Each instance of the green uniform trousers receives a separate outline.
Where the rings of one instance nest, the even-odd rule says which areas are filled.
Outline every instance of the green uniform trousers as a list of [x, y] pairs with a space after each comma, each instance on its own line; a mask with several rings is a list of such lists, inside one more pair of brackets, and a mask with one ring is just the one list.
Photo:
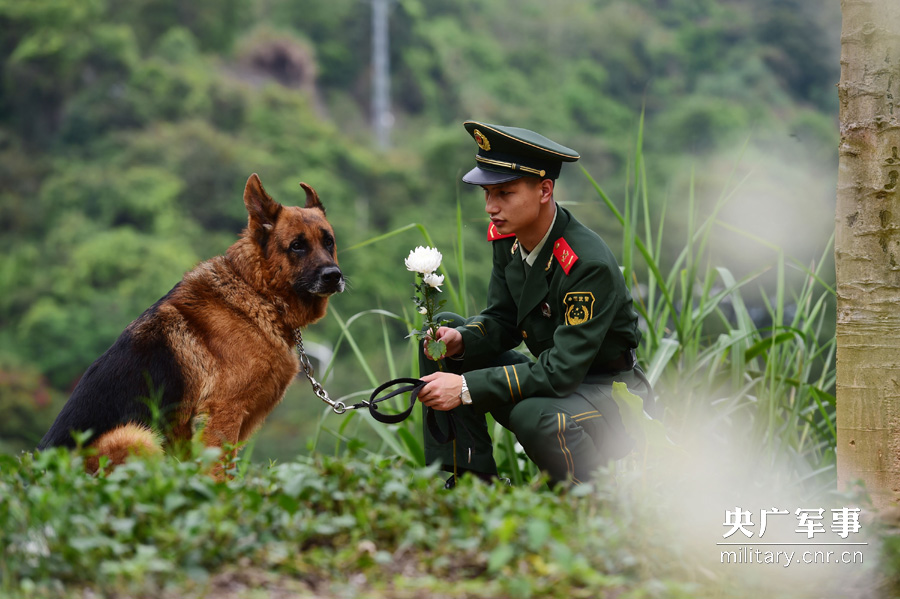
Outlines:
[[[623, 381], [632, 389], [640, 389], [643, 385], [632, 370], [600, 376], [590, 376], [578, 386], [572, 394], [564, 397], [531, 397], [493, 409], [490, 413], [497, 422], [513, 433], [529, 458], [555, 482], [570, 480], [577, 483], [589, 481], [599, 467], [624, 456], [632, 449], [633, 441], [625, 432], [617, 405], [612, 398], [612, 382]], [[447, 431], [447, 414], [452, 414], [457, 429], [456, 464], [460, 471], [470, 470], [483, 475], [497, 475], [497, 468], [493, 455], [493, 446], [484, 413], [477, 411], [477, 397], [473, 397], [474, 405], [462, 405], [449, 412], [436, 412], [436, 420], [443, 430]], [[462, 374], [466, 371], [532, 361], [527, 356], [512, 350], [499, 355], [484, 364], [472, 364], [452, 359], [442, 360], [446, 371]], [[426, 462], [440, 462], [444, 470], [453, 471], [453, 443], [439, 444], [431, 434], [426, 424], [424, 431]], [[438, 364], [420, 353], [419, 363], [421, 376], [438, 371]], [[443, 314], [443, 318], [454, 317], [447, 327], [462, 326], [467, 321], [454, 314]]]

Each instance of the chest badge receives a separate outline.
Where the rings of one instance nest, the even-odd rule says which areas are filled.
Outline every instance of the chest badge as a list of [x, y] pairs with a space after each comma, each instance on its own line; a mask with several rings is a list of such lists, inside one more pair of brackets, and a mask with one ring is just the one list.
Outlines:
[[570, 292], [565, 295], [563, 302], [565, 306], [565, 321], [567, 325], [576, 325], [584, 323], [592, 318], [592, 311], [594, 303], [594, 295], [590, 292]]
[[544, 318], [550, 318], [552, 314], [551, 313], [551, 309], [549, 303], [545, 301], [541, 305], [541, 312]]

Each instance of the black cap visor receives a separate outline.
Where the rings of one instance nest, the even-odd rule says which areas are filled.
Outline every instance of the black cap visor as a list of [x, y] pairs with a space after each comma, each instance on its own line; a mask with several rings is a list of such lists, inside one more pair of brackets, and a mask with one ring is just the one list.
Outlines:
[[522, 177], [523, 175], [514, 173], [489, 171], [476, 166], [462, 177], [463, 182], [474, 185], [493, 185], [508, 182]]

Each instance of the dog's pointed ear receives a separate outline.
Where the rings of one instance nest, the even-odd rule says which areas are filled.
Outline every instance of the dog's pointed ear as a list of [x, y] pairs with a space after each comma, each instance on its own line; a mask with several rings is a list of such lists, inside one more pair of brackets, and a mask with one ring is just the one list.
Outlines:
[[265, 191], [257, 174], [253, 173], [248, 179], [245, 188], [243, 198], [248, 214], [248, 227], [255, 235], [261, 233], [265, 234], [272, 230], [282, 208], [280, 204], [274, 201]]
[[305, 207], [308, 208], [318, 208], [325, 214], [325, 209], [321, 202], [317, 193], [312, 187], [301, 181], [300, 186], [305, 190], [307, 201]]

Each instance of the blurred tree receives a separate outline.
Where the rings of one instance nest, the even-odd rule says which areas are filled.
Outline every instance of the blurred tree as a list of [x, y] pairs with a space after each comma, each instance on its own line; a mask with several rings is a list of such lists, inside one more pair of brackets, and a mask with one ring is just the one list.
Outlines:
[[203, 49], [220, 52], [228, 51], [239, 31], [243, 29], [252, 13], [252, 0], [193, 0], [186, 2], [179, 0], [130, 0], [126, 2], [109, 2], [108, 16], [114, 21], [129, 24], [140, 42], [142, 48], [146, 49], [156, 44], [157, 40], [174, 27], [182, 27], [192, 32], [200, 42]]
[[367, 105], [368, 99], [367, 90], [361, 89], [361, 84], [367, 75], [370, 64], [371, 32], [370, 9], [368, 3], [360, 0], [331, 0], [326, 3], [315, 0], [270, 0], [257, 3], [257, 8], [263, 21], [275, 27], [286, 28], [300, 33], [312, 41], [315, 48], [323, 85], [333, 89], [350, 90], [361, 104]]
[[763, 0], [754, 12], [757, 16], [755, 36], [764, 44], [761, 54], [768, 65], [776, 75], [784, 88], [788, 90], [796, 97], [804, 101], [818, 104], [822, 108], [830, 108], [833, 104], [832, 98], [820, 93], [839, 78], [839, 66], [829, 50], [828, 37], [822, 34], [822, 28], [816, 24], [817, 14], [822, 10], [820, 6], [803, 0]]
[[104, 0], [23, 2], [12, 0], [0, 0], [0, 28], [4, 33], [0, 42], [0, 60], [3, 66], [0, 81], [0, 122], [17, 132], [31, 144], [45, 144], [51, 141], [61, 125], [64, 100], [75, 91], [90, 86], [98, 93], [115, 95], [115, 83], [125, 77], [138, 58], [137, 47], [130, 26], [106, 22]]
[[53, 421], [62, 398], [34, 368], [26, 367], [14, 367], [9, 364], [2, 364], [0, 368], [0, 452], [12, 453], [24, 450], [33, 450]]

